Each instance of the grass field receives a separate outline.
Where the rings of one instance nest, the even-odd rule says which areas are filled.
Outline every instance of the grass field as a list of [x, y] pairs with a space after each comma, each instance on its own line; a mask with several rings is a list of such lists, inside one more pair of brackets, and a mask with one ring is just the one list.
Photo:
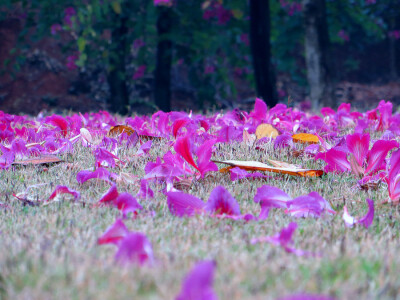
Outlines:
[[[91, 149], [76, 142], [72, 153], [59, 155], [65, 162], [47, 165], [14, 166], [0, 171], [0, 200], [6, 207], [0, 208], [0, 299], [173, 299], [179, 293], [183, 278], [198, 261], [211, 258], [217, 263], [214, 286], [219, 299], [273, 299], [299, 293], [321, 294], [339, 299], [397, 299], [400, 293], [399, 206], [381, 203], [388, 198], [387, 184], [381, 183], [376, 190], [362, 191], [357, 186], [357, 178], [350, 173], [328, 173], [319, 178], [297, 177], [275, 174], [265, 179], [245, 179], [232, 182], [228, 174], [210, 172], [203, 178], [196, 179], [182, 191], [206, 200], [216, 186], [223, 185], [239, 202], [242, 213], [259, 214], [260, 205], [252, 201], [257, 189], [265, 184], [278, 187], [294, 198], [315, 190], [328, 201], [337, 212], [334, 216], [324, 215], [319, 218], [295, 218], [285, 214], [284, 209], [273, 209], [266, 220], [245, 221], [213, 218], [203, 214], [188, 218], [179, 218], [171, 214], [166, 203], [167, 198], [161, 191], [166, 185], [152, 181], [150, 186], [154, 192], [154, 199], [138, 199], [144, 209], [134, 218], [130, 214], [124, 221], [129, 230], [146, 234], [153, 247], [155, 262], [141, 266], [134, 264], [123, 265], [116, 263], [114, 257], [116, 249], [115, 245], [98, 245], [97, 240], [121, 213], [114, 207], [92, 207], [90, 203], [96, 203], [110, 187], [106, 182], [94, 179], [80, 185], [75, 177], [80, 170], [94, 168], [95, 160]], [[221, 160], [228, 159], [265, 161], [269, 158], [301, 165], [305, 167], [323, 169], [325, 163], [306, 156], [294, 157], [288, 149], [274, 149], [273, 143], [264, 143], [260, 149], [238, 142], [218, 144], [212, 159]], [[131, 159], [124, 167], [109, 169], [118, 174], [122, 172], [136, 175], [139, 180], [145, 175], [144, 166], [173, 148], [167, 139], [154, 140], [149, 153], [143, 156], [134, 156], [140, 145], [128, 148], [122, 147], [117, 155]], [[297, 222], [298, 228], [294, 235], [295, 247], [314, 253], [314, 256], [297, 256], [269, 243], [250, 244], [252, 238], [274, 235], [291, 222]], [[30, 189], [27, 195], [33, 199], [47, 199], [57, 185], [64, 185], [81, 193], [81, 203], [74, 203], [69, 195], [62, 195], [58, 200], [43, 206], [25, 205], [11, 194], [23, 192], [30, 185], [38, 185]], [[375, 201], [375, 218], [368, 230], [362, 226], [346, 227], [341, 216], [345, 203], [352, 216], [363, 216], [367, 212], [366, 197]], [[119, 191], [136, 195], [140, 187], [139, 182], [128, 183], [121, 181], [117, 183]]]

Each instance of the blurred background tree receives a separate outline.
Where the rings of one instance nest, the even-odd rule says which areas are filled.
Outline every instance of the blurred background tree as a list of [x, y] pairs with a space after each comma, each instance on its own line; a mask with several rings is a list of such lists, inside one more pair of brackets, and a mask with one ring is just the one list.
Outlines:
[[[325, 2], [324, 16], [325, 30], [318, 34], [326, 46], [320, 56], [334, 60], [320, 63], [326, 68], [324, 80], [329, 82], [332, 98], [314, 95], [322, 81], [313, 82], [308, 75], [312, 71], [307, 56], [307, 40], [307, 26], [308, 10], [301, 0], [269, 0], [269, 6], [264, 6], [259, 16], [255, 18], [250, 5], [261, 1], [223, 0], [88, 0], [84, 1], [70, 0], [4, 0], [0, 6], [0, 34], [5, 42], [0, 47], [0, 58], [3, 62], [3, 72], [0, 79], [0, 110], [36, 112], [41, 109], [59, 107], [80, 110], [106, 108], [123, 114], [133, 111], [147, 112], [156, 109], [196, 109], [244, 107], [259, 95], [272, 106], [277, 101], [288, 103], [288, 95], [306, 108], [308, 99], [319, 105], [358, 99], [353, 86], [392, 84], [383, 93], [375, 93], [371, 98], [385, 96], [386, 100], [400, 101], [400, 92], [396, 94], [399, 79], [400, 3], [396, 0], [308, 0], [303, 2]], [[260, 21], [270, 21], [270, 28], [264, 23], [265, 34], [270, 34], [269, 41], [254, 34], [254, 23]], [[260, 78], [266, 74], [271, 85], [262, 84]], [[264, 59], [268, 56], [268, 45], [271, 45], [271, 58]], [[269, 60], [271, 68], [264, 67]], [[256, 50], [264, 46], [265, 52]]]

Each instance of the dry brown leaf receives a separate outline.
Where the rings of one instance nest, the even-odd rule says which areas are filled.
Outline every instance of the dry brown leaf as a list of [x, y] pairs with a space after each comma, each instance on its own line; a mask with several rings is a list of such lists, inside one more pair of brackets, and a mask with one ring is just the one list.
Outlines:
[[62, 160], [58, 157], [54, 155], [45, 155], [38, 157], [25, 159], [23, 160], [15, 161], [11, 164], [14, 165], [35, 165], [48, 164], [64, 162], [64, 160]]
[[139, 135], [139, 137], [141, 141], [156, 140], [161, 141], [162, 139], [162, 138], [157, 136], [143, 135]]
[[184, 178], [179, 181], [174, 181], [173, 183], [173, 187], [179, 190], [185, 190], [189, 188], [192, 184], [192, 179], [191, 179]]
[[135, 130], [128, 126], [124, 125], [115, 125], [117, 126], [112, 126], [107, 134], [107, 136], [117, 136], [123, 134], [121, 133], [125, 133], [129, 136], [136, 133]]
[[263, 123], [265, 124], [260, 124], [257, 128], [255, 134], [258, 140], [265, 137], [276, 138], [279, 134], [278, 130], [270, 124], [267, 124]]
[[260, 162], [252, 161], [237, 161], [235, 160], [217, 161], [214, 160], [214, 162], [221, 163], [229, 165], [233, 167], [238, 167], [245, 170], [250, 171], [266, 171], [271, 172], [291, 175], [295, 176], [308, 177], [318, 177], [323, 175], [325, 171], [321, 170], [295, 168], [282, 168], [270, 166], [266, 164]]
[[297, 143], [308, 144], [317, 144], [319, 143], [319, 139], [318, 136], [312, 134], [306, 133], [298, 133], [300, 134], [296, 134], [292, 135], [293, 142]]
[[231, 170], [229, 169], [235, 168], [233, 166], [230, 166], [226, 167], [219, 169], [219, 172], [222, 173], [227, 173]]

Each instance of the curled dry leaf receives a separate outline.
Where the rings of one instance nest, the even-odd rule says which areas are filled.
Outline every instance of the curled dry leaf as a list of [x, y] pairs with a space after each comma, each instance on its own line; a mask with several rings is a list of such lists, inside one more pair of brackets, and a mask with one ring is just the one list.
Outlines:
[[43, 155], [43, 156], [25, 159], [23, 160], [15, 161], [11, 164], [14, 165], [33, 165], [50, 164], [64, 162], [63, 160], [62, 160], [58, 157], [54, 155]]
[[260, 124], [256, 129], [256, 130], [255, 134], [258, 140], [265, 137], [274, 138], [276, 138], [279, 134], [278, 130], [270, 124]]
[[308, 144], [317, 144], [319, 143], [319, 139], [318, 136], [312, 134], [306, 133], [298, 133], [300, 134], [296, 134], [292, 135], [293, 142], [297, 143]]
[[121, 133], [125, 133], [129, 136], [136, 133], [135, 130], [128, 126], [124, 125], [115, 125], [117, 126], [112, 126], [107, 134], [107, 136], [117, 136], [123, 134]]
[[295, 166], [291, 168], [275, 167], [259, 162], [253, 161], [245, 161], [227, 160], [225, 161], [213, 161], [220, 163], [229, 165], [233, 167], [238, 167], [245, 170], [250, 171], [264, 171], [291, 175], [295, 176], [308, 177], [319, 177], [323, 175], [325, 171], [321, 170], [309, 169], [305, 169], [299, 168]]
[[191, 187], [193, 181], [192, 179], [184, 178], [179, 181], [174, 181], [173, 183], [173, 187], [179, 190], [183, 190], [187, 189]]

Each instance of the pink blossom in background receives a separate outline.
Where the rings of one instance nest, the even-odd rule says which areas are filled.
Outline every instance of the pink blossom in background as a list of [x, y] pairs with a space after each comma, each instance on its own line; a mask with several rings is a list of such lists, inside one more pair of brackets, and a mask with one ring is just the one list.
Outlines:
[[337, 35], [338, 35], [339, 39], [340, 38], [344, 41], [348, 42], [350, 39], [350, 38], [347, 32], [342, 29], [342, 30], [339, 31]]
[[230, 20], [232, 16], [232, 12], [230, 10], [226, 9], [225, 9], [223, 5], [217, 2], [214, 2], [208, 9], [204, 11], [203, 15], [203, 19], [208, 20], [214, 18], [218, 19], [218, 25], [225, 25]]
[[366, 0], [366, 2], [364, 2], [368, 5], [373, 4], [375, 4], [377, 0]]
[[73, 18], [76, 14], [76, 12], [74, 8], [72, 7], [66, 7], [68, 8], [64, 9], [64, 23], [69, 26], [72, 26], [72, 16]]
[[389, 37], [394, 39], [396, 40], [400, 39], [400, 30], [392, 30], [394, 31], [390, 31], [388, 34]]
[[172, 6], [173, 4], [173, 0], [154, 0], [154, 5], [157, 6]]
[[302, 7], [301, 2], [291, 1], [283, 0], [281, 0], [279, 1], [282, 8], [287, 11], [288, 15], [291, 16], [295, 14], [296, 12], [300, 12], [302, 11]]
[[142, 78], [144, 76], [146, 69], [146, 65], [142, 65], [138, 67], [133, 76], [132, 79], [135, 80]]
[[66, 66], [68, 69], [69, 70], [74, 70], [78, 68], [78, 67], [75, 62], [78, 58], [78, 56], [76, 55], [71, 55], [67, 57], [67, 61]]
[[249, 37], [247, 33], [242, 33], [240, 36], [240, 41], [242, 42], [247, 46], [249, 46]]
[[62, 31], [62, 26], [59, 24], [54, 24], [52, 25], [51, 26], [51, 33], [52, 35], [56, 35], [58, 31]]
[[142, 39], [138, 38], [134, 40], [133, 43], [133, 48], [138, 50], [139, 49], [145, 45], [145, 43]]
[[215, 67], [211, 65], [207, 65], [204, 70], [204, 73], [205, 75], [214, 73], [215, 71]]

